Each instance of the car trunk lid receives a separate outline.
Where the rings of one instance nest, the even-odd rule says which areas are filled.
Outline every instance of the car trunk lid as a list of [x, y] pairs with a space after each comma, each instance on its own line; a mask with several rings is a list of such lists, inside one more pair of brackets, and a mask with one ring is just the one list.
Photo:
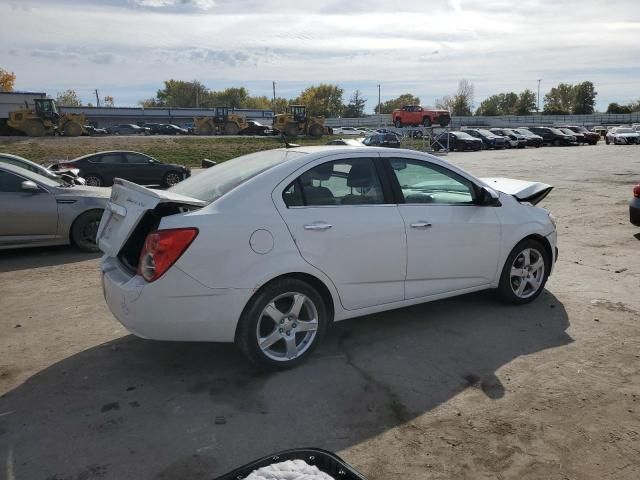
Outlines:
[[492, 188], [503, 193], [509, 194], [513, 196], [518, 200], [522, 202], [527, 202], [535, 205], [544, 199], [552, 190], [553, 186], [544, 183], [505, 178], [491, 177], [493, 178], [481, 178], [482, 181]]
[[97, 232], [97, 242], [100, 249], [108, 256], [116, 257], [123, 247], [142, 219], [148, 212], [157, 210], [159, 206], [170, 204], [176, 206], [176, 209], [166, 209], [159, 216], [180, 212], [180, 208], [184, 207], [189, 210], [205, 206], [206, 202], [178, 194], [169, 191], [153, 190], [122, 179], [116, 178], [114, 182], [109, 202], [107, 204]]

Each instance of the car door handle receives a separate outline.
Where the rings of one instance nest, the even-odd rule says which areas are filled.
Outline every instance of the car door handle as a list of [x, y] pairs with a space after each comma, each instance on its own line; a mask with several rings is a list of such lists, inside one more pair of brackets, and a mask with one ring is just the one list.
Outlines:
[[307, 230], [326, 230], [333, 227], [332, 226], [332, 225], [328, 223], [324, 222], [312, 222], [314, 223], [304, 225], [304, 229]]
[[422, 229], [432, 228], [432, 224], [426, 221], [417, 221], [419, 222], [412, 223], [409, 225], [413, 228]]

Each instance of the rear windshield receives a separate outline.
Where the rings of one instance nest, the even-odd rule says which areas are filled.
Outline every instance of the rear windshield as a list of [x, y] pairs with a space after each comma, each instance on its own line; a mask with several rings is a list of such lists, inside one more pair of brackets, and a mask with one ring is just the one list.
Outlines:
[[221, 197], [244, 182], [273, 167], [295, 156], [304, 155], [303, 153], [277, 149], [273, 149], [242, 156], [208, 168], [204, 172], [195, 174], [171, 188], [170, 191], [210, 203]]

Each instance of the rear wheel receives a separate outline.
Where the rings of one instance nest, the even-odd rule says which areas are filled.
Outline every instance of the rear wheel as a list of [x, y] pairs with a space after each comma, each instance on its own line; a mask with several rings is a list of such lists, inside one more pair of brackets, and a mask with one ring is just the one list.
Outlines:
[[308, 131], [310, 136], [317, 138], [321, 137], [323, 134], [324, 129], [322, 128], [324, 127], [319, 124], [315, 123], [310, 126]]
[[553, 144], [555, 145], [553, 146], [561, 146], [561, 141], [559, 139], [555, 139], [557, 140], [554, 140]]
[[82, 250], [90, 252], [95, 252], [99, 251], [98, 245], [96, 243], [96, 235], [103, 211], [101, 210], [91, 210], [80, 215], [74, 222], [71, 229], [71, 239], [74, 245], [75, 245]]
[[75, 122], [68, 122], [64, 125], [63, 129], [64, 135], [70, 137], [76, 137], [81, 135], [83, 130], [81, 125]]
[[211, 125], [207, 123], [198, 128], [198, 134], [201, 135], [212, 135], [213, 133], [213, 129]]
[[30, 137], [40, 137], [45, 135], [45, 129], [42, 123], [34, 120], [31, 120], [25, 123], [24, 132]]
[[239, 128], [235, 123], [231, 122], [227, 122], [224, 127], [224, 131], [225, 135], [237, 135], [240, 129]]
[[175, 185], [180, 182], [182, 178], [178, 172], [174, 171], [169, 171], [171, 172], [166, 173], [163, 178], [162, 183], [163, 186], [168, 188]]
[[524, 239], [513, 249], [504, 265], [498, 289], [498, 293], [505, 302], [515, 304], [523, 304], [531, 302], [541, 293], [546, 283], [551, 265], [551, 261], [543, 245], [538, 241], [531, 239]]
[[99, 175], [95, 174], [88, 174], [82, 178], [86, 179], [85, 180], [85, 184], [88, 186], [92, 186], [99, 187], [103, 185], [103, 180]]
[[322, 340], [329, 320], [326, 306], [320, 294], [306, 282], [291, 278], [286, 278], [269, 283], [252, 298], [241, 316], [236, 335], [236, 343], [249, 360], [262, 368], [283, 369], [294, 367], [306, 359]]
[[297, 137], [299, 132], [298, 124], [294, 123], [288, 123], [285, 127], [285, 128], [284, 132], [286, 136], [293, 137]]
[[396, 128], [402, 128], [403, 125], [400, 119], [397, 119], [394, 124]]
[[422, 125], [426, 127], [430, 127], [432, 124], [431, 119], [429, 117], [425, 117], [423, 120]]

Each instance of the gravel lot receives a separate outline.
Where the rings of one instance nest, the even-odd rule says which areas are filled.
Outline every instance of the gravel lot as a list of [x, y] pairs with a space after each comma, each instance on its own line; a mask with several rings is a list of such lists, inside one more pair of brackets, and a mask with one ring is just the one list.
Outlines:
[[263, 455], [291, 447], [315, 446], [336, 451], [370, 479], [639, 479], [640, 470], [640, 230], [627, 222], [631, 186], [640, 180], [640, 146], [599, 146], [449, 154], [449, 159], [479, 176], [504, 176], [543, 181], [557, 186], [544, 203], [558, 218], [560, 259], [542, 297], [526, 307], [504, 307], [487, 292], [337, 323], [327, 341], [302, 368], [266, 375], [251, 369], [232, 345], [151, 342], [132, 337], [114, 320], [102, 299], [97, 258], [63, 247], [0, 253], [0, 478], [37, 480], [140, 479], [209, 479]]

